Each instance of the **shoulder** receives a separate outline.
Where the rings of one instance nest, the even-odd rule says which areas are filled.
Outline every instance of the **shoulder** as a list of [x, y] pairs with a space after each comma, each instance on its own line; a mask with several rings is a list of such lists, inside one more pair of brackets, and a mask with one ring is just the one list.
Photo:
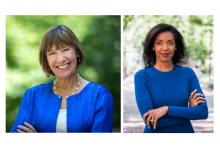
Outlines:
[[89, 88], [88, 92], [86, 92], [92, 96], [92, 99], [97, 100], [95, 101], [105, 102], [107, 103], [108, 102], [112, 103], [113, 101], [113, 100], [112, 96], [110, 92], [105, 86], [98, 84], [94, 82], [91, 82], [87, 85], [91, 85], [87, 88]]
[[47, 92], [44, 90], [49, 90], [47, 89], [51, 82], [52, 84], [52, 81], [51, 81], [45, 84], [41, 84], [30, 88], [26, 90], [22, 98], [22, 100], [23, 102], [28, 104], [31, 105], [35, 103], [36, 99], [38, 99], [42, 94], [40, 93], [45, 92], [43, 93]]
[[26, 90], [26, 94], [27, 93], [31, 95], [34, 95], [40, 92], [40, 91], [44, 91], [49, 89], [52, 85], [52, 82], [54, 81], [50, 81], [44, 84], [40, 84], [30, 88]]
[[178, 72], [182, 72], [190, 75], [194, 75], [195, 73], [193, 69], [192, 68], [179, 65], [176, 65], [176, 71]]
[[135, 82], [140, 81], [147, 79], [147, 77], [151, 77], [151, 75], [152, 75], [154, 71], [152, 67], [153, 66], [142, 69], [135, 73], [134, 78], [134, 80]]
[[176, 65], [176, 68], [175, 75], [179, 75], [177, 76], [185, 79], [188, 79], [190, 81], [195, 80], [193, 79], [197, 78], [196, 74], [192, 68], [178, 65]]
[[153, 66], [142, 69], [135, 73], [135, 78], [137, 76], [138, 77], [149, 74], [153, 72], [152, 67]]
[[95, 91], [103, 94], [110, 94], [109, 90], [104, 86], [100, 84], [98, 84], [94, 82], [90, 82], [90, 88]]

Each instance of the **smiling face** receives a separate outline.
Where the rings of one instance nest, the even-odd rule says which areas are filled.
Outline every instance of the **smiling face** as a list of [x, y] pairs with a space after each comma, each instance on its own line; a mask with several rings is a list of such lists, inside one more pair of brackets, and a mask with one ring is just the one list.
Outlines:
[[79, 57], [79, 56], [78, 52], [77, 54], [74, 48], [70, 46], [66, 46], [57, 48], [56, 47], [54, 44], [51, 49], [47, 52], [47, 60], [50, 68], [57, 77], [57, 79], [64, 79], [69, 78], [74, 75], [74, 72], [76, 75], [77, 69], [77, 57]]
[[165, 62], [172, 63], [172, 58], [173, 58], [176, 47], [175, 40], [173, 33], [169, 31], [164, 31], [166, 32], [162, 32], [157, 35], [154, 42], [153, 50], [155, 50], [156, 56], [156, 62], [160, 62], [158, 63]]

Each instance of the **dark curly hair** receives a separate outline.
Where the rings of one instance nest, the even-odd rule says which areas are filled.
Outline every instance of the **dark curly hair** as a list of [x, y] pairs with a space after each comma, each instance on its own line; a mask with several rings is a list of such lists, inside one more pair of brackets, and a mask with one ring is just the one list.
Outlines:
[[153, 51], [154, 42], [157, 35], [162, 32], [169, 31], [173, 33], [175, 39], [176, 49], [178, 50], [176, 50], [172, 59], [172, 62], [175, 64], [181, 64], [185, 61], [184, 60], [186, 53], [186, 49], [184, 41], [184, 39], [177, 29], [169, 24], [162, 23], [153, 27], [148, 33], [146, 37], [144, 42], [142, 44], [144, 48], [142, 57], [143, 59], [145, 68], [148, 67], [155, 65], [156, 61], [156, 56], [155, 51]]

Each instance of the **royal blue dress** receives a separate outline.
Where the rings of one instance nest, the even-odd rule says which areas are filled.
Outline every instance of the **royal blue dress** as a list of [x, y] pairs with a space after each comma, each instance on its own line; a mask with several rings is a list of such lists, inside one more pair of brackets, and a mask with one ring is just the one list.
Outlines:
[[145, 68], [141, 70], [136, 73], [134, 78], [135, 88], [135, 93], [137, 105], [141, 114], [142, 118], [144, 114], [150, 110], [162, 107], [163, 106], [168, 106], [168, 113], [164, 116], [158, 119], [156, 129], [153, 129], [152, 123], [150, 129], [148, 129], [147, 125], [145, 126], [144, 133], [194, 133], [194, 131], [190, 120], [207, 119], [208, 115], [208, 110], [207, 103], [201, 103], [197, 106], [192, 107], [188, 107], [190, 93], [197, 89], [196, 93], [200, 93], [204, 95], [199, 84], [198, 78], [196, 76], [194, 72], [191, 68], [187, 67], [180, 66], [175, 64], [173, 69], [168, 72], [163, 72], [158, 70], [152, 66]]
[[[113, 100], [111, 95], [107, 88], [101, 85], [97, 84], [93, 82], [89, 82], [83, 89], [82, 91], [77, 94], [68, 97], [66, 111], [67, 109], [67, 132], [112, 132], [112, 120], [113, 104]], [[23, 122], [27, 122], [34, 126], [38, 132], [56, 132], [56, 128], [57, 120], [62, 100], [58, 95], [54, 94], [52, 89], [53, 83], [51, 80], [50, 82], [33, 87], [27, 90], [24, 95], [21, 102], [19, 111], [17, 117], [13, 126], [10, 132], [17, 133], [18, 125], [22, 125], [25, 126]]]

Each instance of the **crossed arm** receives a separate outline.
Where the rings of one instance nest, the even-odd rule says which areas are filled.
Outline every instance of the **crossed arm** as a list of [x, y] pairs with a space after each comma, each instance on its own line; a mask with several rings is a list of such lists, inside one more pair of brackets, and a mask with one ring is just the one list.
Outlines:
[[[12, 127], [11, 131], [9, 132], [14, 133], [23, 133], [28, 132], [26, 133], [33, 132], [37, 132], [34, 127], [30, 124], [31, 120], [31, 113], [30, 111], [31, 107], [29, 101], [29, 99], [31, 95], [29, 90], [26, 90], [26, 91], [23, 96], [22, 99], [18, 113], [17, 117], [13, 126]], [[23, 124], [25, 125], [22, 125]]]
[[[112, 121], [113, 105], [113, 101], [112, 97], [110, 93], [106, 88], [102, 88], [100, 92], [98, 100], [96, 106], [95, 110], [95, 114], [93, 126], [91, 132], [112, 132]], [[22, 99], [17, 117], [13, 126], [10, 132], [17, 133], [37, 133], [37, 131], [33, 125], [31, 123], [31, 105], [29, 102], [31, 95], [28, 89], [23, 96]]]
[[141, 75], [137, 73], [135, 76], [135, 91], [136, 101], [140, 112], [143, 119], [148, 127], [149, 128], [151, 128], [151, 124], [154, 129], [159, 128], [166, 127], [178, 124], [188, 123], [190, 121], [188, 120], [206, 119], [208, 116], [208, 111], [206, 102], [204, 101], [203, 94], [196, 76], [193, 76], [191, 80], [190, 91], [192, 92], [190, 95], [190, 101], [189, 106], [191, 107], [168, 106], [164, 106], [156, 109], [153, 108], [153, 102], [146, 83], [145, 78]]

